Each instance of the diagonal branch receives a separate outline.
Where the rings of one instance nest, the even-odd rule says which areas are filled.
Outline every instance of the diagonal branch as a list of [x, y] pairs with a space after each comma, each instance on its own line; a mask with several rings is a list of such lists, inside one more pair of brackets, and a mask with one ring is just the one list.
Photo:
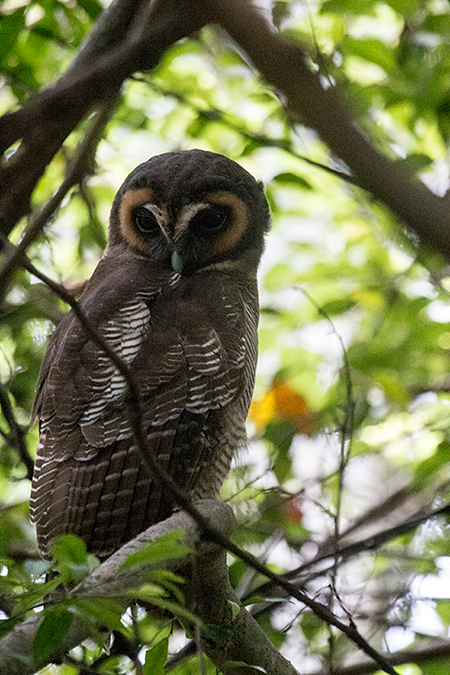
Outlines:
[[[22, 139], [21, 145], [15, 152], [0, 168], [0, 230], [6, 238], [20, 218], [28, 212], [32, 193], [44, 170], [72, 130], [103, 101], [116, 97], [124, 80], [137, 70], [154, 68], [165, 50], [178, 40], [201, 28], [208, 18], [202, 5], [194, 5], [192, 0], [159, 0], [137, 3], [123, 0], [112, 4], [112, 8], [81, 52], [79, 57], [62, 77], [50, 88], [34, 96], [23, 108], [0, 118], [0, 152], [4, 152], [16, 140]], [[126, 31], [117, 29], [119, 22], [113, 14], [120, 11], [124, 12]], [[112, 25], [116, 28], [113, 42], [108, 32]]]
[[37, 238], [47, 223], [57, 210], [68, 192], [77, 184], [81, 182], [84, 176], [94, 170], [95, 160], [95, 151], [103, 133], [104, 129], [110, 118], [116, 103], [116, 99], [111, 99], [100, 106], [92, 121], [91, 126], [78, 146], [73, 157], [68, 163], [64, 180], [47, 204], [35, 215], [20, 242], [6, 259], [0, 272], [0, 301], [6, 293], [10, 277], [20, 265], [22, 259], [31, 243]]
[[[432, 669], [428, 672], [439, 673], [444, 673], [448, 667], [448, 659], [450, 655], [450, 641], [442, 641], [440, 640], [421, 648], [414, 648], [407, 650], [394, 652], [386, 655], [386, 659], [393, 665], [412, 664], [418, 665], [423, 664], [429, 664]], [[346, 666], [336, 667], [333, 671], [333, 675], [370, 675], [376, 672], [376, 666], [370, 662], [362, 662]], [[311, 673], [311, 675], [329, 675], [329, 671], [320, 670], [322, 671]], [[445, 662], [439, 665], [432, 662], [445, 659]]]
[[77, 301], [61, 286], [36, 269], [30, 262], [25, 260], [23, 265], [28, 271], [46, 284], [62, 299], [70, 305], [87, 334], [107, 355], [111, 359], [125, 379], [129, 391], [128, 412], [135, 442], [141, 454], [143, 462], [152, 477], [159, 481], [177, 502], [196, 522], [202, 529], [203, 535], [220, 546], [266, 577], [313, 611], [317, 617], [329, 625], [335, 626], [376, 662], [387, 674], [396, 675], [396, 671], [363, 637], [352, 622], [346, 623], [321, 603], [313, 599], [305, 592], [276, 573], [254, 556], [238, 547], [219, 530], [211, 526], [208, 520], [192, 503], [189, 497], [158, 462], [149, 449], [143, 425], [139, 391], [134, 378], [129, 368], [90, 324]]
[[423, 183], [410, 177], [394, 162], [375, 149], [344, 108], [336, 90], [332, 88], [325, 89], [318, 74], [311, 71], [307, 65], [305, 55], [299, 46], [281, 39], [274, 34], [264, 17], [248, 2], [232, 0], [207, 0], [206, 4], [210, 7], [217, 20], [246, 53], [255, 66], [266, 79], [287, 97], [287, 107], [308, 126], [316, 130], [332, 152], [346, 163], [359, 184], [387, 206], [426, 244], [450, 259], [450, 217], [447, 201], [432, 193]]

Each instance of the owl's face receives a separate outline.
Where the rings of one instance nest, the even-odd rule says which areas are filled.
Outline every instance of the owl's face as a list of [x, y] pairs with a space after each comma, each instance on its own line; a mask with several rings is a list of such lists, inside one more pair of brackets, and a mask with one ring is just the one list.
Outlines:
[[178, 273], [185, 274], [212, 267], [252, 271], [256, 269], [264, 247], [264, 236], [269, 228], [270, 220], [269, 208], [261, 184], [239, 165], [221, 155], [199, 150], [161, 154], [140, 165], [129, 175], [116, 195], [111, 214], [109, 249], [126, 246], [133, 254], [144, 255], [158, 264], [170, 266]]

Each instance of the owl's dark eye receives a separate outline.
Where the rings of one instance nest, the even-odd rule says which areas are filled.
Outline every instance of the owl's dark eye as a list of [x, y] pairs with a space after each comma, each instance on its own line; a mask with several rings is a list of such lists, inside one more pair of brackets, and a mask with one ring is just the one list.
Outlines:
[[158, 222], [154, 214], [144, 207], [138, 207], [134, 210], [133, 217], [133, 221], [136, 227], [142, 234], [147, 234], [161, 230], [160, 229]]
[[196, 230], [203, 233], [215, 233], [226, 227], [229, 223], [231, 219], [231, 213], [229, 208], [225, 206], [214, 206], [200, 210], [191, 220], [189, 225]]

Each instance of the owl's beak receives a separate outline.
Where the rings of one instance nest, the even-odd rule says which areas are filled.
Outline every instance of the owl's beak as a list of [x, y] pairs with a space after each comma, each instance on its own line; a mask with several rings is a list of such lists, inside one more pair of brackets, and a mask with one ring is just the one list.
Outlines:
[[171, 256], [171, 264], [172, 268], [176, 273], [181, 274], [182, 274], [185, 263], [185, 262], [180, 254], [175, 250], [174, 250]]

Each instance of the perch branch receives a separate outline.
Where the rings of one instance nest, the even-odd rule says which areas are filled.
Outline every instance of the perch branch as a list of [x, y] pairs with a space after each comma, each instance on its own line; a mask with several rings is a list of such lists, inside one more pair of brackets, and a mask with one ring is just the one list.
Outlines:
[[[66, 603], [70, 608], [70, 599], [97, 596], [115, 598], [126, 610], [133, 590], [146, 583], [149, 572], [158, 569], [180, 570], [191, 562], [201, 581], [196, 586], [194, 573], [190, 588], [189, 606], [204, 623], [227, 629], [226, 636], [217, 641], [202, 637], [204, 649], [215, 665], [226, 675], [240, 675], [243, 667], [234, 667], [232, 663], [238, 661], [262, 668], [274, 675], [297, 675], [297, 672], [270, 642], [252, 616], [243, 607], [234, 618], [231, 603], [239, 603], [229, 583], [225, 554], [222, 548], [202, 539], [202, 532], [195, 520], [183, 512], [178, 512], [166, 520], [150, 527], [135, 539], [121, 548], [71, 592], [66, 596]], [[30, 675], [46, 664], [34, 662], [33, 640], [44, 616], [39, 613], [31, 616], [0, 640], [0, 661], [2, 665], [2, 675]], [[176, 530], [184, 530], [181, 542], [192, 550], [189, 554], [157, 563], [122, 569], [122, 565], [130, 555], [143, 549], [154, 540]], [[231, 508], [226, 504], [212, 500], [203, 500], [195, 506], [212, 527], [229, 535], [234, 527], [234, 518]], [[51, 660], [60, 660], [67, 651], [75, 647], [92, 633], [92, 621], [82, 618], [78, 613], [60, 645], [51, 656]]]

